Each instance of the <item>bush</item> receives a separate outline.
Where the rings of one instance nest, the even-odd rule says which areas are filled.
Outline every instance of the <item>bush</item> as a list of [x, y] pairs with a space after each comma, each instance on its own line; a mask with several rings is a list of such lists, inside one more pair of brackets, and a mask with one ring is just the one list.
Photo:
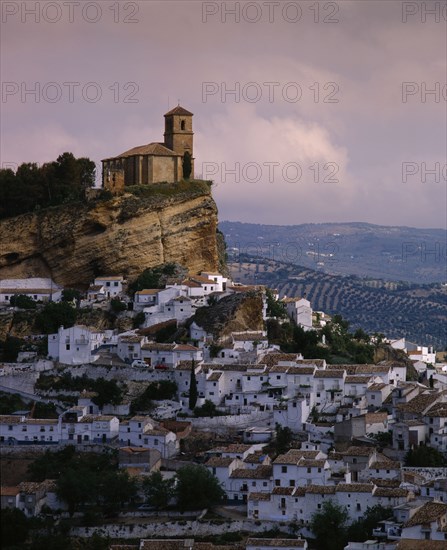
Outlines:
[[61, 302], [59, 303], [51, 302], [46, 304], [43, 310], [36, 316], [36, 326], [46, 334], [56, 333], [61, 326], [68, 328], [74, 326], [77, 316], [76, 310], [67, 302]]
[[37, 305], [36, 301], [33, 300], [33, 299], [26, 295], [15, 295], [10, 298], [10, 305], [16, 307], [23, 309], [27, 309], [31, 310], [36, 309]]
[[112, 298], [111, 301], [111, 308], [114, 313], [119, 313], [124, 311], [127, 310], [127, 305], [118, 298]]

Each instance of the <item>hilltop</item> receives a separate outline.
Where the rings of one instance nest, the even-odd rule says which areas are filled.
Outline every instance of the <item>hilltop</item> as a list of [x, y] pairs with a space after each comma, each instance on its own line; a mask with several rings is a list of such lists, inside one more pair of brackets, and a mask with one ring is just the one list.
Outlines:
[[129, 187], [123, 195], [50, 207], [0, 220], [0, 279], [15, 277], [50, 277], [62, 286], [86, 286], [99, 274], [119, 274], [131, 278], [141, 273], [145, 268], [171, 262], [183, 265], [192, 273], [203, 271], [216, 271], [219, 267], [217, 225], [217, 208], [211, 194], [210, 185], [205, 181], [194, 180], [186, 182]]
[[356, 222], [350, 223], [335, 223], [305, 224], [288, 226], [255, 224], [224, 221], [218, 225], [226, 237], [227, 245], [237, 253], [241, 252], [264, 257], [271, 260], [288, 262], [333, 275], [354, 275], [371, 279], [371, 285], [383, 286], [383, 280], [391, 282], [391, 288], [394, 281], [404, 281], [421, 284], [446, 281], [446, 254], [447, 232], [443, 229], [423, 229], [407, 227], [395, 227]]

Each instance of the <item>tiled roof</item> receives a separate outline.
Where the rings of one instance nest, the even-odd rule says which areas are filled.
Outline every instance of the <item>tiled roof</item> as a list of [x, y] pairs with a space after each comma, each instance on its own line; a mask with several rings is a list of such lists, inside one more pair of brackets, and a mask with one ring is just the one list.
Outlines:
[[262, 465], [255, 469], [243, 468], [238, 468], [233, 471], [230, 476], [231, 478], [252, 479], [267, 479], [271, 477], [273, 470], [272, 466]]
[[247, 546], [265, 547], [278, 548], [305, 548], [306, 541], [303, 539], [276, 539], [254, 538], [250, 538], [246, 542]]
[[0, 496], [16, 496], [20, 491], [19, 487], [17, 486], [1, 486], [0, 489]]
[[412, 539], [400, 539], [396, 548], [396, 550], [445, 550], [445, 540], [434, 540]]
[[316, 370], [314, 374], [314, 378], [335, 378], [339, 379], [343, 378], [344, 374], [344, 370], [331, 370], [319, 369], [321, 370]]
[[438, 403], [434, 405], [426, 412], [426, 416], [433, 417], [440, 417], [444, 418], [447, 417], [447, 403]]
[[374, 491], [374, 496], [379, 497], [407, 497], [408, 493], [409, 493], [407, 489], [400, 488], [377, 487]]
[[387, 384], [383, 383], [373, 383], [368, 387], [366, 391], [379, 391], [387, 387]]
[[165, 114], [164, 116], [178, 115], [185, 116], [193, 116], [193, 113], [192, 113], [181, 106], [179, 105], [178, 105], [172, 109]]
[[236, 459], [229, 457], [211, 457], [205, 464], [205, 466], [210, 467], [227, 467]]
[[248, 500], [258, 500], [269, 501], [271, 497], [270, 493], [252, 492], [250, 494], [249, 492]]
[[371, 493], [374, 487], [372, 484], [366, 483], [339, 483], [336, 487], [336, 492], [348, 492], [348, 493], [352, 492]]
[[417, 510], [413, 516], [404, 525], [404, 527], [410, 527], [424, 524], [428, 524], [437, 520], [447, 513], [447, 504], [441, 503], [442, 502], [429, 501], [424, 504], [421, 508]]
[[314, 365], [320, 368], [324, 368], [325, 363], [324, 359], [301, 359], [296, 360], [297, 365]]
[[371, 376], [367, 375], [347, 375], [345, 379], [345, 383], [348, 384], [365, 384], [370, 380]]
[[336, 486], [334, 485], [309, 485], [305, 487], [305, 489], [306, 493], [315, 494], [335, 494]]
[[272, 494], [275, 495], [282, 495], [289, 496], [293, 494], [295, 487], [274, 487], [272, 491]]
[[276, 365], [281, 361], [290, 361], [295, 362], [297, 358], [297, 353], [267, 353], [262, 357], [261, 361], [265, 364], [270, 367]]
[[212, 448], [210, 452], [232, 453], [243, 453], [249, 450], [252, 446], [253, 445], [247, 444], [230, 444], [230, 445], [223, 447]]
[[396, 461], [392, 461], [386, 462], [381, 461], [379, 462], [375, 462], [373, 463], [369, 466], [370, 470], [377, 469], [382, 469], [391, 470], [393, 469], [400, 470], [401, 466], [400, 462]]
[[371, 455], [375, 452], [375, 449], [371, 447], [367, 447], [351, 446], [345, 451], [343, 453], [344, 456], [362, 456], [367, 457]]
[[162, 289], [144, 289], [140, 291], [138, 291], [134, 294], [139, 295], [154, 295], [159, 293]]
[[214, 372], [205, 380], [208, 381], [217, 381], [222, 377], [222, 373], [220, 372]]
[[[115, 157], [111, 157], [103, 160], [109, 160], [121, 158], [125, 158], [133, 156], [145, 155], [166, 156], [181, 156], [180, 154], [173, 151], [168, 148], [163, 144], [158, 142], [153, 142], [148, 144], [134, 147], [120, 154]], [[110, 280], [105, 278], [101, 278], [101, 280]]]
[[297, 464], [301, 458], [311, 459], [315, 459], [319, 452], [320, 451], [308, 451], [296, 449], [290, 449], [287, 453], [280, 455], [274, 460], [274, 464]]
[[384, 412], [378, 412], [374, 413], [369, 413], [365, 414], [365, 418], [366, 424], [377, 423], [386, 422], [388, 418], [388, 413]]
[[409, 402], [400, 404], [395, 407], [400, 411], [420, 414], [441, 397], [439, 393], [435, 392], [436, 393], [422, 393], [413, 398]]
[[157, 343], [153, 343], [151, 344], [146, 344], [142, 346], [142, 349], [148, 351], [173, 351], [176, 345], [176, 344]]
[[311, 459], [301, 458], [298, 463], [299, 468], [300, 467], [313, 467], [324, 468], [326, 461], [325, 459], [321, 459], [319, 460], [315, 459]]

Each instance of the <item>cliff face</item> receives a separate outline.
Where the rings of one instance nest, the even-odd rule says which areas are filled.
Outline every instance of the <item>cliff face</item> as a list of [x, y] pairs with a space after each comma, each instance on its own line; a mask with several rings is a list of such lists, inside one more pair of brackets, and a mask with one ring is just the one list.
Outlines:
[[51, 277], [59, 284], [66, 286], [87, 285], [98, 274], [121, 274], [131, 279], [146, 268], [168, 262], [176, 262], [183, 265], [193, 274], [202, 270], [215, 272], [218, 268], [218, 255], [216, 238], [217, 218], [217, 209], [210, 192], [201, 190], [189, 193], [167, 196], [138, 197], [133, 195], [126, 195], [103, 202], [57, 207], [0, 221], [0, 278], [41, 276]]

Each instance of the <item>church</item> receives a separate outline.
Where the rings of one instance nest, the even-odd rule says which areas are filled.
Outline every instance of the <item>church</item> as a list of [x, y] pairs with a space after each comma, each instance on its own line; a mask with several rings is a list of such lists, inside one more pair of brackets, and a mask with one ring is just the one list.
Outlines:
[[118, 194], [124, 190], [125, 186], [140, 185], [145, 185], [162, 182], [172, 183], [194, 177], [193, 139], [192, 120], [193, 114], [179, 105], [164, 115], [165, 121], [164, 143], [155, 142], [135, 147], [117, 156], [102, 160], [102, 171], [103, 189], [110, 191], [114, 194]]

